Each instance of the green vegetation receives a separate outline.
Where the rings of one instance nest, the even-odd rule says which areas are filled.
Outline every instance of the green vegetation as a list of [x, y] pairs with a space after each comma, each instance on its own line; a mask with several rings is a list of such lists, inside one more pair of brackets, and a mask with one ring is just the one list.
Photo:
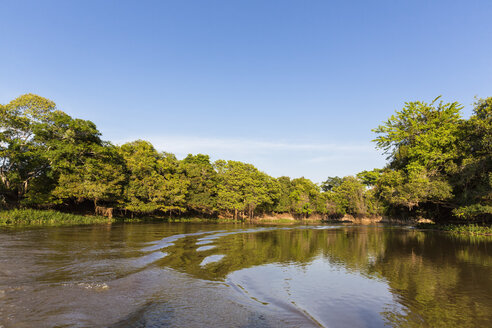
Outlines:
[[96, 224], [112, 222], [112, 220], [105, 217], [97, 216], [87, 216], [77, 215], [50, 210], [44, 210], [22, 209], [24, 210], [14, 209], [0, 212], [0, 225], [15, 226], [34, 225], [69, 225]]
[[438, 99], [429, 104], [422, 102], [409, 102], [385, 123], [374, 130], [379, 135], [375, 140], [377, 146], [388, 154], [389, 163], [376, 180], [376, 194], [383, 202], [388, 215], [404, 217], [421, 217], [443, 222], [456, 218], [470, 221], [490, 221], [492, 216], [492, 98], [476, 101], [473, 115], [467, 120], [461, 118], [460, 113], [462, 106], [457, 103], [436, 103]]
[[457, 234], [485, 235], [492, 235], [492, 226], [486, 226], [475, 224], [443, 224], [425, 223], [421, 223], [416, 225], [417, 228], [426, 229], [432, 229], [446, 231]]
[[386, 215], [407, 218], [428, 218], [438, 221], [445, 221], [451, 218], [483, 222], [490, 220], [492, 213], [492, 98], [477, 101], [473, 117], [467, 120], [460, 118], [461, 105], [457, 104], [411, 102], [374, 131], [379, 135], [375, 140], [377, 146], [388, 154], [389, 163], [386, 168], [360, 172], [357, 176], [331, 177], [319, 185], [305, 178], [272, 177], [260, 171], [252, 165], [236, 161], [219, 160], [212, 163], [208, 155], [189, 155], [181, 161], [172, 154], [158, 151], [147, 141], [139, 140], [116, 146], [100, 139], [101, 135], [93, 122], [73, 118], [58, 109], [53, 101], [33, 94], [25, 94], [0, 107], [0, 209], [26, 208], [89, 212], [110, 216], [115, 215], [134, 218], [135, 216], [225, 218], [240, 219], [287, 213], [298, 219], [316, 216], [320, 218], [340, 218], [346, 215], [357, 217]]
[[179, 160], [172, 154], [158, 151], [147, 141], [139, 140], [116, 146], [100, 138], [100, 133], [92, 122], [73, 118], [58, 109], [53, 101], [33, 94], [25, 94], [4, 105], [0, 105], [0, 208], [9, 209], [18, 208], [55, 209], [67, 211], [89, 211], [110, 216], [115, 215], [127, 217], [165, 217], [173, 220], [186, 217], [236, 219], [253, 218], [263, 214], [289, 213], [296, 218], [302, 219], [314, 215], [322, 217], [340, 217], [345, 214], [360, 215], [376, 215], [378, 210], [377, 203], [373, 198], [373, 192], [368, 192], [361, 179], [354, 177], [338, 178], [341, 184], [335, 188], [328, 190], [305, 178], [292, 179], [288, 177], [273, 178], [260, 171], [252, 165], [236, 161], [219, 160], [212, 163], [208, 155], [198, 154]]

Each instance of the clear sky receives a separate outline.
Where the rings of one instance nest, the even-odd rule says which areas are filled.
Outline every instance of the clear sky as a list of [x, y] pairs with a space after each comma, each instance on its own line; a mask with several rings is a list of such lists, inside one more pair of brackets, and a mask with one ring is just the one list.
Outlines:
[[174, 152], [180, 159], [188, 153], [206, 153], [212, 157], [245, 161], [274, 176], [308, 177], [319, 183], [328, 176], [354, 174], [362, 170], [385, 166], [385, 160], [370, 141], [375, 137], [371, 131], [407, 101], [419, 100], [430, 101], [440, 94], [445, 101], [457, 101], [465, 105], [465, 116], [470, 115], [475, 96], [492, 97], [492, 0], [438, 1], [397, 0], [377, 1], [252, 0], [98, 1], [44, 1], [1, 0], [0, 5], [0, 103], [5, 103], [24, 93], [35, 93], [54, 100], [60, 109], [75, 117], [91, 120], [96, 123], [104, 138], [118, 144], [139, 138], [149, 140], [160, 150]]

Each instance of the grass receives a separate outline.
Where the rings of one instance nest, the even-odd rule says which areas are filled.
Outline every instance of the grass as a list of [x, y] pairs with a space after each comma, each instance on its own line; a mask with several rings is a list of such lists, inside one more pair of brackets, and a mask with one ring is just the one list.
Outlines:
[[104, 223], [112, 222], [115, 221], [107, 218], [108, 217], [96, 216], [87, 216], [64, 213], [52, 210], [17, 209], [14, 210], [0, 211], [0, 226], [42, 226], [65, 225], [99, 224]]
[[468, 224], [443, 224], [425, 223], [421, 223], [416, 226], [417, 228], [426, 229], [432, 229], [445, 231], [450, 232], [454, 234], [460, 234], [481, 235], [492, 235], [492, 226], [488, 225]]

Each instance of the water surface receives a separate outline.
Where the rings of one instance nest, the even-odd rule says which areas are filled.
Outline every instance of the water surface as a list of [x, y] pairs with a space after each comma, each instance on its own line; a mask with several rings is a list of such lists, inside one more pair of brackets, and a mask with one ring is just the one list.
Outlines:
[[266, 227], [237, 224], [160, 223], [156, 224], [131, 224], [10, 230], [0, 230], [0, 327], [320, 327], [402, 327], [492, 327], [492, 237], [455, 236], [439, 232], [377, 226], [347, 226], [337, 225]]

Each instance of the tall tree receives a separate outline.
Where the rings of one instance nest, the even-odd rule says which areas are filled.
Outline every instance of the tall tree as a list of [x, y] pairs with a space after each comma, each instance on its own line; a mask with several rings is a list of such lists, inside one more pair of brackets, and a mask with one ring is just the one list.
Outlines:
[[362, 182], [358, 178], [351, 176], [347, 176], [342, 179], [342, 183], [338, 187], [333, 188], [330, 199], [335, 202], [340, 212], [344, 214], [349, 214], [355, 216], [365, 216], [372, 213], [368, 210], [368, 204], [371, 200], [366, 194], [366, 189]]
[[290, 195], [292, 211], [297, 214], [306, 217], [315, 212], [318, 208], [319, 203], [320, 191], [318, 186], [308, 179], [301, 177], [302, 178], [292, 179], [292, 191]]
[[451, 177], [451, 182], [454, 187], [455, 195], [454, 199], [457, 208], [454, 210], [454, 214], [461, 218], [472, 219], [492, 219], [492, 97], [484, 99], [479, 99], [475, 104], [474, 112], [470, 119], [462, 122], [460, 126], [460, 138], [458, 144], [460, 155], [457, 161], [457, 169]]
[[292, 182], [290, 178], [286, 176], [283, 176], [276, 179], [279, 187], [279, 195], [277, 203], [274, 209], [274, 211], [281, 213], [291, 212], [291, 201], [290, 196], [293, 190]]
[[372, 187], [376, 185], [378, 180], [384, 170], [376, 168], [370, 171], [365, 170], [361, 172], [356, 175], [359, 180], [365, 185], [368, 187]]
[[186, 211], [186, 200], [188, 189], [190, 182], [186, 177], [183, 170], [179, 165], [179, 162], [174, 154], [164, 152], [160, 154], [160, 157], [158, 163], [158, 171], [160, 175], [164, 177], [163, 185], [161, 187], [164, 193], [164, 205], [161, 210], [171, 213], [176, 212], [182, 213]]
[[50, 176], [56, 183], [51, 195], [60, 203], [68, 200], [85, 201], [92, 201], [96, 207], [99, 201], [111, 203], [116, 203], [121, 199], [125, 177], [125, 170], [123, 161], [116, 148], [108, 142], [103, 142], [100, 138], [100, 133], [91, 121], [74, 119], [59, 110], [50, 114], [50, 119], [49, 123], [38, 124], [35, 128], [36, 135], [34, 141], [44, 146], [43, 157], [49, 165], [51, 171]]
[[201, 154], [195, 155], [190, 154], [180, 162], [180, 166], [189, 182], [186, 203], [189, 209], [198, 212], [210, 214], [215, 210], [217, 193], [217, 174], [212, 165], [209, 156]]
[[217, 196], [217, 205], [219, 209], [230, 211], [234, 214], [234, 218], [238, 218], [238, 212], [246, 214], [251, 217], [255, 214], [255, 210], [260, 207], [273, 207], [279, 193], [278, 185], [275, 180], [257, 169], [253, 165], [235, 161], [229, 161], [219, 160], [213, 163], [218, 175]]
[[461, 120], [460, 111], [463, 107], [456, 102], [450, 103], [437, 102], [439, 97], [429, 104], [419, 101], [406, 103], [402, 110], [398, 111], [385, 122], [373, 131], [379, 135], [375, 140], [377, 147], [389, 155], [390, 164], [392, 168], [408, 171], [414, 169], [418, 166], [426, 168], [433, 172], [445, 169], [448, 161], [456, 158], [457, 154], [456, 141], [458, 137], [458, 131]]
[[321, 185], [321, 189], [326, 192], [329, 191], [330, 191], [334, 188], [340, 186], [342, 182], [342, 178], [336, 176], [334, 177], [328, 177]]
[[120, 152], [124, 159], [129, 173], [129, 181], [125, 191], [125, 208], [136, 213], [148, 214], [158, 210], [165, 212], [177, 211], [181, 212], [185, 211], [185, 201], [187, 190], [189, 183], [181, 173], [178, 167], [178, 162], [174, 156], [170, 154], [159, 154], [152, 145], [146, 141], [138, 140], [133, 142], [127, 143], [120, 147]]
[[42, 156], [43, 152], [43, 147], [33, 140], [35, 136], [34, 130], [37, 125], [50, 123], [51, 114], [56, 110], [56, 106], [54, 102], [48, 99], [32, 94], [25, 94], [13, 100], [9, 103], [5, 105], [0, 105], [0, 190], [2, 190], [7, 201], [19, 203], [28, 191], [30, 186], [35, 179], [42, 178], [48, 169], [47, 164]]
[[447, 180], [447, 175], [455, 169], [454, 161], [458, 156], [457, 143], [459, 128], [461, 122], [460, 113], [462, 106], [457, 103], [437, 103], [438, 97], [430, 104], [418, 101], [406, 103], [402, 110], [391, 116], [385, 123], [374, 130], [379, 136], [374, 140], [379, 148], [389, 155], [389, 170], [384, 172], [378, 182], [378, 187], [383, 198], [390, 204], [397, 206], [402, 206], [410, 210], [424, 203], [432, 204], [437, 209], [442, 206], [449, 207], [449, 201], [452, 196], [452, 187]]

